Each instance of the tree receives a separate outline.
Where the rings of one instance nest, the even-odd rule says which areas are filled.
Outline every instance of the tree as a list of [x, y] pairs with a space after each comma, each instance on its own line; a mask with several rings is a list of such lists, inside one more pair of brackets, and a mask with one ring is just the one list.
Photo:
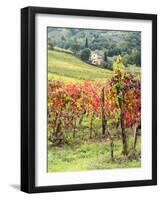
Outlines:
[[86, 48], [81, 51], [81, 55], [80, 56], [82, 60], [87, 61], [89, 60], [91, 53], [90, 49], [88, 48]]
[[107, 52], [105, 50], [104, 55], [104, 61], [107, 62]]
[[109, 57], [113, 57], [115, 54], [115, 52], [113, 48], [111, 48], [110, 50], [109, 48], [108, 55]]
[[72, 42], [70, 46], [71, 46], [71, 50], [75, 53], [77, 53], [80, 49], [81, 48], [79, 44], [75, 42]]
[[[124, 66], [122, 62], [121, 56], [119, 56], [116, 60], [114, 64], [114, 75], [111, 80], [109, 84], [108, 94], [108, 98], [112, 100], [110, 102], [109, 100], [109, 105], [108, 110], [110, 111], [109, 115], [110, 114], [114, 120], [115, 123], [120, 123], [121, 127], [121, 135], [122, 139], [123, 149], [122, 153], [125, 155], [129, 154], [128, 153], [127, 142], [127, 136], [125, 130], [127, 128], [132, 127], [138, 123], [140, 123], [141, 117], [141, 96], [140, 79], [139, 79], [131, 73], [124, 70], [123, 67]], [[134, 142], [134, 146], [135, 148], [137, 136], [135, 133]]]
[[130, 55], [126, 53], [123, 57], [123, 62], [126, 67], [128, 66], [129, 63], [130, 65]]
[[116, 47], [113, 48], [114, 54], [115, 55], [120, 55], [121, 53], [121, 49], [116, 46]]
[[113, 70], [115, 71], [119, 70], [120, 71], [124, 70], [125, 67], [123, 63], [122, 57], [120, 56], [121, 55], [117, 56], [116, 60], [113, 64]]
[[48, 40], [48, 49], [50, 50], [54, 50], [54, 45], [55, 47], [54, 41], [52, 41], [49, 37]]
[[139, 66], [141, 66], [141, 52], [139, 50], [137, 53], [136, 60], [136, 64]]
[[88, 48], [88, 38], [86, 38], [85, 44], [85, 48]]
[[131, 61], [132, 63], [130, 64], [136, 64], [136, 60], [138, 52], [136, 48], [133, 48], [131, 52], [131, 56], [129, 57], [131, 57]]

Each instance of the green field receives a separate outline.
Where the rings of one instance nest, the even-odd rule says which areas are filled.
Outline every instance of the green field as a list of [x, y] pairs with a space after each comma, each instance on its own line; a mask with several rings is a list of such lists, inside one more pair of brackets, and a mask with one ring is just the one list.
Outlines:
[[[115, 140], [114, 143], [114, 152], [115, 160], [113, 161], [110, 160], [109, 147], [109, 143], [105, 140], [88, 140], [83, 142], [77, 141], [78, 142], [74, 141], [61, 147], [57, 147], [49, 146], [48, 151], [48, 171], [51, 172], [69, 171], [88, 170], [104, 169], [121, 168], [132, 168], [141, 167], [141, 163], [139, 158], [131, 160], [121, 155], [122, 145], [121, 140]], [[140, 138], [139, 136], [136, 150], [137, 148], [137, 152], [140, 152]], [[129, 146], [130, 146], [132, 142], [130, 137], [129, 142]]]
[[107, 81], [112, 75], [112, 71], [105, 69], [99, 67], [93, 66], [84, 62], [78, 58], [73, 55], [62, 52], [54, 51], [48, 51], [48, 76], [49, 80], [61, 80], [64, 82], [68, 82], [72, 81], [73, 82], [80, 82], [84, 80], [97, 81]]
[[[98, 81], [105, 82], [110, 79], [112, 75], [112, 71], [100, 67], [94, 66], [84, 62], [75, 56], [71, 54], [63, 52], [57, 51], [53, 51], [49, 50], [48, 53], [48, 79], [51, 80], [57, 80], [65, 82], [82, 82], [83, 80]], [[126, 70], [132, 72], [136, 74], [140, 74], [141, 68], [135, 66], [131, 66], [126, 68]]]

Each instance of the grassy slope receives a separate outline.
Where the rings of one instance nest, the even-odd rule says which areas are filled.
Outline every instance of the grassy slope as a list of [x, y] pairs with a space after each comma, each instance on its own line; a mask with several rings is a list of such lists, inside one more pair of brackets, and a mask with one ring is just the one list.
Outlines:
[[[115, 140], [114, 145], [114, 154], [115, 160], [113, 163], [110, 159], [109, 150], [109, 143], [106, 141], [84, 141], [80, 143], [73, 143], [66, 145], [62, 147], [54, 147], [50, 146], [49, 148], [48, 159], [48, 171], [50, 172], [71, 171], [88, 170], [103, 169], [124, 168], [132, 168], [141, 167], [141, 162], [137, 159], [129, 160], [121, 155], [122, 147], [122, 145], [121, 140]], [[137, 147], [137, 151], [140, 152], [140, 137], [138, 138]], [[130, 138], [129, 142], [129, 146], [131, 146], [131, 144], [132, 140]]]
[[105, 69], [98, 67], [93, 66], [84, 62], [78, 58], [73, 55], [61, 52], [53, 51], [48, 51], [48, 77], [49, 79], [60, 80], [67, 82], [71, 81], [74, 82], [79, 82], [83, 80], [89, 80], [93, 81], [94, 80], [101, 81], [105, 81], [111, 77], [112, 73], [110, 70]]

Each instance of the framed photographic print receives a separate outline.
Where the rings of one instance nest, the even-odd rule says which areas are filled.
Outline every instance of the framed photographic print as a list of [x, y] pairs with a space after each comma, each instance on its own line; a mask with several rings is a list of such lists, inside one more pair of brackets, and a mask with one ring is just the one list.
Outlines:
[[145, 14], [99, 11], [33, 7], [28, 7], [21, 10], [21, 190], [28, 193], [109, 188], [153, 185], [157, 185], [157, 16], [153, 14]]

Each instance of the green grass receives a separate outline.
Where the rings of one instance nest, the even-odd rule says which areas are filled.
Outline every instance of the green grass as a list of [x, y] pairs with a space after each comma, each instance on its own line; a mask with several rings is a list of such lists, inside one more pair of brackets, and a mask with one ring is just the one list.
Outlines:
[[141, 73], [141, 67], [134, 65], [128, 65], [130, 66], [126, 67], [126, 70], [130, 72], [136, 74], [134, 75], [139, 75], [140, 77]]
[[62, 52], [52, 51], [48, 51], [48, 76], [49, 80], [61, 80], [65, 82], [80, 82], [84, 80], [97, 81], [106, 81], [112, 76], [112, 72], [110, 70], [101, 68], [102, 67], [97, 67], [86, 63], [81, 60], [75, 56], [73, 55]]
[[[101, 141], [95, 140], [89, 140], [82, 142], [84, 141], [71, 142], [61, 147], [57, 147], [51, 146], [48, 147], [48, 172], [74, 171], [87, 170], [105, 169], [122, 168], [132, 168], [141, 167], [141, 164], [140, 159], [133, 159], [131, 160], [125, 157], [121, 154], [122, 149], [122, 145], [121, 140], [115, 140], [114, 143], [114, 154], [115, 160], [113, 161], [110, 160], [109, 145], [108, 141], [106, 140]], [[137, 147], [137, 152], [140, 152], [140, 137], [138, 138]], [[131, 145], [132, 139], [130, 137], [129, 142], [129, 148]]]

